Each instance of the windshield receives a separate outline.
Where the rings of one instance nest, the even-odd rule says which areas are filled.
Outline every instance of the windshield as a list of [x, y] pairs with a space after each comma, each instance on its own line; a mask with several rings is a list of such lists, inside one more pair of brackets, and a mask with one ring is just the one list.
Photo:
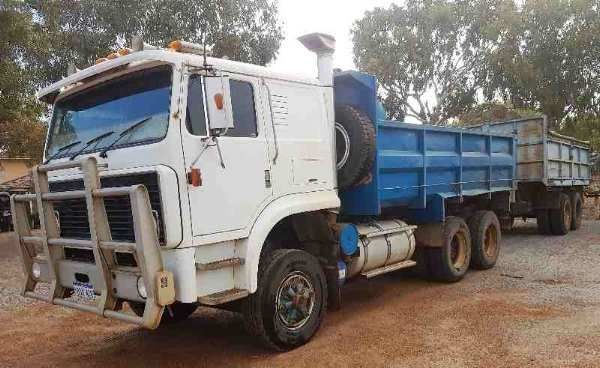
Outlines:
[[46, 156], [49, 157], [56, 154], [62, 147], [80, 141], [56, 156], [61, 158], [79, 150], [90, 140], [104, 133], [113, 131], [113, 134], [95, 142], [82, 153], [97, 151], [109, 145], [118, 137], [120, 133], [139, 120], [149, 118], [147, 122], [120, 140], [115, 148], [132, 145], [152, 143], [161, 140], [167, 132], [170, 109], [172, 69], [168, 66], [161, 66], [132, 73], [109, 81], [102, 84], [67, 97], [56, 103], [51, 124]]

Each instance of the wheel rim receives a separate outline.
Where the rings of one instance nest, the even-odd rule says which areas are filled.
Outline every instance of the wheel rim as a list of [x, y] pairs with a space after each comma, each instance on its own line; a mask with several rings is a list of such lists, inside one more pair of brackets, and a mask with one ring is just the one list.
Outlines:
[[496, 252], [498, 248], [498, 243], [497, 232], [495, 227], [490, 225], [486, 230], [484, 236], [484, 252], [487, 257], [491, 258], [495, 257]]
[[450, 248], [450, 257], [452, 264], [455, 269], [459, 270], [463, 268], [467, 261], [467, 249], [466, 251], [467, 244], [465, 236], [462, 233], [458, 232], [453, 237], [451, 241]]
[[308, 277], [303, 273], [299, 271], [294, 271], [285, 277], [278, 288], [276, 300], [277, 316], [279, 320], [286, 328], [294, 330], [303, 327], [308, 321], [314, 308], [315, 302], [315, 293], [314, 288]]
[[350, 152], [350, 138], [348, 133], [346, 129], [340, 124], [336, 122], [335, 124], [336, 136], [336, 167], [338, 170], [345, 166], [348, 160]]
[[568, 227], [570, 226], [572, 217], [571, 206], [569, 202], [566, 202], [564, 207], [563, 210], [563, 220], [564, 224]]

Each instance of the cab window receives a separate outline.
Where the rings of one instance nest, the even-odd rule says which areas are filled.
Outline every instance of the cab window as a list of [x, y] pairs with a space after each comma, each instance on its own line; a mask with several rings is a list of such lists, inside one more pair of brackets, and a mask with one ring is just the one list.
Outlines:
[[199, 75], [192, 75], [189, 80], [188, 87], [186, 122], [187, 129], [192, 134], [202, 136], [206, 136], [207, 134], [206, 114], [204, 102], [204, 90], [202, 82], [202, 77]]
[[238, 137], [257, 137], [257, 125], [253, 87], [251, 83], [243, 81], [230, 79], [230, 87], [231, 103], [233, 112], [234, 128], [228, 130], [225, 136]]

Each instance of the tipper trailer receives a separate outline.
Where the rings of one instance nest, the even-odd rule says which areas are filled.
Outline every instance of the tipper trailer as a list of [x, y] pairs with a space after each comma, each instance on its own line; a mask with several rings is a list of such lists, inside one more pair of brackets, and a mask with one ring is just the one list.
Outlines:
[[[468, 268], [490, 269], [498, 259], [501, 233], [499, 219], [511, 211], [516, 163], [516, 138], [507, 135], [387, 121], [376, 97], [376, 78], [359, 72], [333, 72], [332, 64], [335, 41], [330, 35], [310, 34], [299, 39], [309, 49], [317, 53], [319, 79], [277, 74], [264, 67], [208, 57], [203, 46], [181, 41], [171, 43], [168, 50], [152, 48], [137, 39], [133, 49], [120, 50], [40, 91], [37, 97], [54, 106], [45, 149], [45, 162], [32, 170], [35, 193], [10, 197], [25, 277], [23, 295], [125, 321], [153, 329], [161, 323], [187, 318], [199, 304], [239, 310], [244, 314], [248, 330], [274, 349], [289, 349], [307, 342], [318, 329], [327, 307], [340, 307], [342, 284], [353, 277], [369, 278], [400, 269], [418, 266], [434, 279], [449, 282], [461, 280]], [[37, 209], [41, 228], [33, 230], [28, 214], [32, 201]], [[39, 290], [38, 283], [50, 283], [50, 289]]]
[[513, 134], [517, 139], [517, 160], [515, 181], [516, 185], [515, 199], [511, 204], [510, 212], [502, 220], [506, 227], [510, 227], [515, 217], [536, 218], [539, 232], [543, 234], [563, 235], [572, 230], [576, 230], [581, 226], [583, 210], [584, 192], [591, 179], [591, 167], [589, 142], [562, 135], [550, 130], [546, 116], [539, 116], [512, 120], [486, 123], [470, 127], [470, 129], [477, 131], [502, 134]]

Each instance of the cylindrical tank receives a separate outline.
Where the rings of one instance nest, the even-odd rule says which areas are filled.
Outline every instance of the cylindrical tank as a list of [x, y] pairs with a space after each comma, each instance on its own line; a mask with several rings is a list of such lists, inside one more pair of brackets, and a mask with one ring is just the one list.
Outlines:
[[355, 225], [359, 235], [357, 251], [348, 267], [346, 277], [349, 278], [374, 269], [398, 263], [409, 259], [412, 257], [415, 247], [415, 239], [413, 233], [417, 226], [411, 226], [399, 220], [387, 220]]

